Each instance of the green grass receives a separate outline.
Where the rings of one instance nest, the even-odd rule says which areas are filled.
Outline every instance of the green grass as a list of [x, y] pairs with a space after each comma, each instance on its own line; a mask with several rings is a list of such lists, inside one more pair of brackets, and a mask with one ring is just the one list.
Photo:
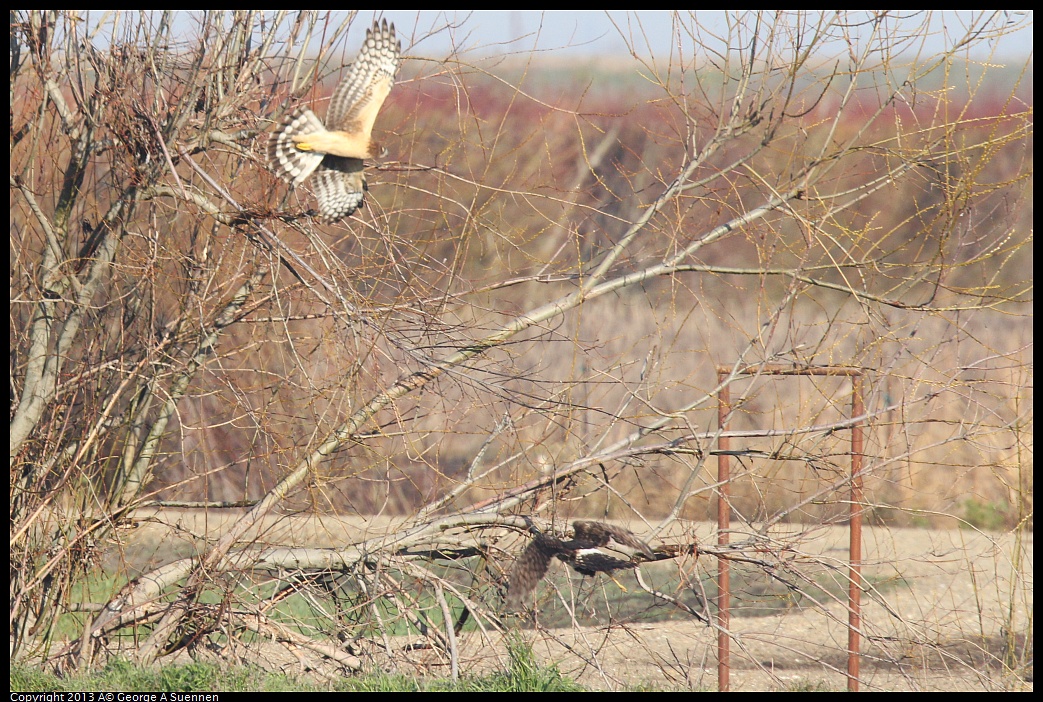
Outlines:
[[806, 680], [801, 679], [790, 683], [781, 691], [790, 692], [840, 692], [844, 689], [836, 687], [824, 681]]
[[[335, 639], [339, 631], [350, 630], [358, 637], [378, 634], [378, 625], [372, 614], [372, 605], [368, 594], [348, 588], [335, 593], [318, 590], [321, 596], [315, 597], [316, 585], [312, 585], [312, 593], [304, 594], [299, 592], [283, 597], [269, 614], [274, 620], [306, 636]], [[200, 604], [221, 605], [223, 597], [247, 609], [269, 601], [281, 583], [273, 582], [250, 583], [247, 579], [236, 580], [228, 592], [222, 584], [203, 588], [198, 596]], [[81, 578], [72, 587], [71, 601], [78, 603], [106, 602], [128, 582], [126, 576], [99, 570]], [[391, 598], [379, 598], [376, 605], [380, 610], [384, 629], [379, 632], [393, 637], [418, 633], [415, 621], [403, 613]], [[409, 614], [419, 611], [427, 617], [431, 626], [443, 631], [445, 626], [440, 605], [429, 588], [421, 588], [411, 592], [416, 601]], [[73, 639], [81, 635], [88, 613], [72, 612], [58, 616], [54, 634], [57, 639]], [[464, 606], [450, 594], [445, 594], [454, 620], [461, 615]], [[126, 628], [113, 636], [139, 636], [148, 629], [140, 626], [136, 632]], [[462, 633], [478, 629], [472, 618], [463, 625]], [[451, 577], [449, 565], [438, 572], [436, 566], [431, 568], [444, 577]], [[464, 574], [470, 560], [454, 568]], [[246, 631], [241, 638], [248, 643], [255, 635]], [[167, 598], [173, 599], [177, 592], [177, 587], [168, 590]], [[316, 606], [315, 601], [322, 601], [323, 607]], [[461, 576], [455, 579], [462, 582], [466, 579]], [[344, 577], [343, 582], [350, 582], [350, 578]]]
[[[572, 616], [550, 587], [554, 584], [567, 599], [575, 588], [574, 613], [576, 624], [587, 626], [630, 622], [653, 623], [669, 621], [693, 621], [692, 616], [673, 605], [652, 596], [638, 587], [633, 575], [625, 572], [617, 575], [617, 579], [627, 588], [625, 592], [605, 576], [583, 578], [560, 567], [553, 567], [539, 587], [538, 622], [546, 628], [566, 628], [573, 625]], [[790, 610], [815, 606], [814, 601], [846, 600], [847, 588], [844, 580], [826, 575], [814, 576], [814, 584], [796, 579], [801, 591], [796, 592], [766, 575], [758, 568], [744, 564], [734, 564], [731, 569], [732, 617], [759, 617], [784, 614]], [[695, 593], [690, 590], [679, 592], [664, 584], [662, 590], [700, 612], [705, 610]], [[901, 579], [867, 578], [867, 582], [878, 592], [887, 592], [903, 584]], [[704, 577], [701, 588], [711, 607], [717, 596], [716, 581], [710, 577]], [[657, 586], [656, 566], [645, 565], [643, 572], [647, 581]], [[664, 580], [668, 583], [677, 577], [666, 566]], [[527, 616], [522, 616], [521, 626], [530, 628], [534, 622]]]
[[[312, 584], [310, 594], [295, 593], [280, 599], [276, 607], [268, 610], [268, 616], [307, 637], [333, 641], [347, 632], [353, 637], [418, 635], [417, 613], [432, 630], [444, 631], [446, 627], [440, 605], [427, 587], [400, 593], [398, 599], [380, 598], [374, 603], [368, 594], [347, 588], [330, 593]], [[639, 622], [692, 621], [690, 614], [643, 591], [629, 572], [620, 572], [616, 577], [627, 589], [623, 591], [607, 577], [582, 578], [560, 565], [551, 568], [545, 581], [539, 584], [539, 624], [549, 628], [571, 627], [574, 622], [584, 626]], [[813, 584], [800, 581], [801, 592], [794, 592], [753, 566], [737, 564], [732, 567], [732, 614], [737, 617], [768, 616], [812, 605], [812, 600], [846, 599], [846, 589], [841, 580], [820, 573]], [[223, 597], [236, 606], [250, 610], [274, 596], [277, 584], [238, 581], [227, 591], [219, 584], [199, 592], [200, 603], [218, 605]], [[692, 589], [676, 591], [676, 571], [671, 564], [649, 564], [642, 569], [645, 577], [653, 585], [701, 612], [705, 609]], [[88, 578], [79, 591], [87, 594], [85, 601], [107, 601], [124, 581], [101, 572]], [[82, 633], [84, 613], [63, 614], [57, 628], [58, 638], [72, 639]], [[705, 576], [700, 587], [711, 605], [717, 595], [714, 579]], [[464, 606], [448, 591], [445, 595], [454, 623]], [[140, 627], [134, 632], [129, 627], [114, 636], [137, 637], [148, 634], [148, 627]], [[496, 609], [498, 594], [487, 591], [476, 596]], [[870, 583], [881, 591], [895, 588], [895, 579]], [[554, 586], [571, 601], [572, 614], [560, 601]], [[533, 621], [525, 614], [517, 622], [523, 628], [532, 627]], [[248, 644], [257, 638], [252, 632], [241, 632], [241, 639]], [[462, 626], [464, 632], [477, 628], [473, 617]], [[470, 563], [453, 565], [464, 574]], [[451, 578], [455, 575], [448, 567], [440, 575]], [[373, 616], [373, 606], [380, 609], [380, 621]], [[408, 614], [399, 609], [407, 604], [413, 607]], [[367, 684], [391, 684], [377, 679]], [[209, 636], [220, 639], [222, 635], [216, 632]]]
[[154, 669], [138, 666], [121, 659], [114, 659], [101, 670], [64, 677], [58, 676], [25, 666], [10, 666], [10, 687], [13, 692], [74, 692], [83, 690], [137, 692], [251, 691], [319, 690], [323, 688], [284, 676], [242, 666], [223, 668], [208, 663], [192, 663], [185, 665], [172, 665]]
[[[308, 637], [334, 640], [339, 632], [350, 631], [353, 636], [375, 636], [381, 624], [389, 637], [419, 634], [414, 614], [420, 611], [431, 628], [445, 630], [441, 608], [428, 588], [413, 591], [415, 608], [406, 616], [395, 599], [379, 598], [376, 604], [382, 614], [380, 623], [373, 617], [371, 601], [366, 593], [341, 591], [336, 594], [325, 592], [318, 598], [299, 593], [283, 598], [269, 614], [275, 620]], [[561, 566], [553, 567], [539, 587], [539, 623], [551, 629], [573, 626], [573, 617], [552, 590], [554, 585], [567, 599], [574, 590], [575, 623], [586, 626], [625, 622], [651, 623], [692, 620], [691, 615], [669, 603], [653, 597], [640, 588], [630, 572], [617, 573], [617, 580], [627, 588], [625, 592], [605, 576], [581, 577]], [[800, 581], [801, 592], [794, 592], [754, 567], [737, 563], [732, 569], [733, 617], [766, 616], [813, 604], [805, 595], [819, 601], [846, 597], [846, 587], [839, 580], [825, 576], [815, 578], [815, 585]], [[678, 592], [671, 585], [677, 578], [671, 565], [649, 564], [642, 570], [650, 583], [699, 611], [704, 611], [698, 597], [690, 590]], [[239, 581], [230, 594], [233, 601], [248, 609], [273, 596], [275, 583], [245, 586]], [[113, 578], [103, 576], [93, 580], [86, 589], [93, 593], [92, 601], [106, 601], [117, 584]], [[83, 613], [63, 615], [58, 632], [67, 639], [81, 634]], [[228, 593], [216, 588], [203, 590], [199, 595], [200, 603], [217, 604]], [[707, 576], [700, 585], [711, 604], [717, 596], [715, 580]], [[449, 593], [445, 593], [454, 622], [464, 607]], [[895, 588], [896, 581], [873, 581], [869, 583], [881, 591]], [[473, 617], [462, 626], [464, 633], [477, 628]], [[476, 599], [488, 599], [495, 610], [495, 594], [485, 593]], [[255, 636], [246, 631], [242, 639], [249, 644]], [[531, 620], [522, 616], [521, 627], [531, 626]], [[128, 629], [122, 635], [135, 635]], [[148, 630], [138, 629], [137, 636]]]
[[989, 531], [1000, 531], [1011, 527], [1013, 520], [1010, 515], [1012, 508], [1007, 502], [986, 502], [975, 499], [969, 499], [963, 502], [965, 522], [960, 524], [961, 528], [976, 528]]
[[342, 691], [351, 692], [557, 692], [588, 691], [584, 687], [562, 674], [556, 665], [542, 665], [537, 662], [531, 647], [518, 639], [508, 642], [509, 663], [506, 669], [483, 676], [465, 676], [457, 680], [412, 678], [404, 675], [375, 672], [340, 679], [331, 685], [323, 685], [312, 680], [271, 673], [248, 666], [224, 667], [206, 663], [167, 666], [155, 669], [141, 667], [120, 659], [114, 660], [99, 671], [62, 677], [25, 666], [10, 666], [10, 688], [12, 692], [58, 692], [118, 690], [124, 692], [214, 692]]

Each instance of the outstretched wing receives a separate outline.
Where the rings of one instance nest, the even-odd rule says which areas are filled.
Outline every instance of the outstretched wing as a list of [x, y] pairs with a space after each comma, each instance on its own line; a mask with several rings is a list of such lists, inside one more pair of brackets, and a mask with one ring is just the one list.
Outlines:
[[321, 218], [328, 223], [334, 222], [353, 213], [361, 204], [367, 189], [362, 160], [358, 159], [326, 155], [311, 181], [312, 186], [319, 208]]
[[530, 543], [513, 565], [509, 574], [509, 579], [506, 603], [509, 609], [513, 610], [520, 609], [525, 600], [530, 596], [537, 584], [546, 574], [551, 559], [561, 551], [559, 542], [555, 539], [539, 533]]
[[611, 540], [639, 551], [649, 558], [653, 557], [653, 552], [649, 545], [635, 536], [632, 532], [622, 528], [600, 522], [578, 520], [573, 522], [573, 527], [575, 534], [575, 540], [579, 542], [587, 542], [588, 547], [605, 546]]
[[366, 39], [355, 61], [334, 92], [328, 111], [325, 127], [309, 108], [299, 109], [288, 115], [281, 126], [271, 136], [268, 146], [269, 161], [276, 173], [297, 187], [308, 179], [316, 197], [321, 218], [328, 223], [347, 217], [361, 205], [366, 189], [363, 159], [371, 150], [370, 135], [378, 112], [391, 89], [399, 63], [400, 43], [396, 38], [394, 26], [384, 21], [367, 30]]
[[573, 568], [578, 572], [587, 576], [592, 576], [600, 572], [610, 572], [626, 568], [633, 568], [637, 566], [635, 562], [614, 557], [596, 549], [581, 549], [576, 551], [571, 561]]
[[368, 138], [371, 132], [378, 112], [390, 92], [397, 72], [401, 47], [400, 42], [396, 39], [395, 28], [384, 19], [382, 23], [375, 22], [372, 28], [367, 30], [366, 39], [356, 59], [332, 96], [327, 115], [326, 129], [364, 134]]
[[294, 135], [318, 132], [324, 129], [322, 123], [310, 109], [300, 108], [286, 116], [281, 126], [270, 136], [267, 149], [269, 162], [277, 174], [297, 187], [309, 177], [323, 161], [323, 153], [298, 151], [293, 140]]

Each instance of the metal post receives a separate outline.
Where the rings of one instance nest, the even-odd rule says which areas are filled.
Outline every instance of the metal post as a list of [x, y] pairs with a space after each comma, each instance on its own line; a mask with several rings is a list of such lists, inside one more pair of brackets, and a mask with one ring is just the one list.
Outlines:
[[[718, 455], [718, 545], [723, 547], [729, 543], [730, 515], [730, 470], [729, 457], [724, 453], [730, 449], [729, 440], [725, 433], [728, 414], [730, 410], [730, 395], [728, 386], [724, 386], [719, 392], [719, 428], [721, 432], [717, 446], [722, 451]], [[718, 558], [717, 605], [718, 635], [718, 692], [730, 691], [730, 582], [729, 561], [724, 558]], [[718, 385], [727, 375], [718, 374]]]
[[[848, 654], [848, 691], [855, 692], [859, 690], [860, 640], [861, 617], [860, 598], [862, 589], [861, 570], [862, 519], [863, 505], [863, 480], [862, 473], [863, 433], [862, 423], [852, 425], [851, 444], [851, 466], [852, 476], [851, 487], [849, 532], [850, 540], [849, 565], [849, 609]], [[862, 392], [862, 378], [860, 374], [852, 376], [852, 417], [860, 417], [864, 411]]]
[[[862, 558], [863, 466], [863, 430], [862, 421], [851, 425], [852, 478], [851, 482], [849, 524], [849, 568], [848, 691], [859, 691], [859, 682], [862, 578], [861, 573]], [[730, 406], [729, 386], [723, 386], [718, 395], [720, 436], [718, 440], [718, 546], [726, 546], [729, 541], [730, 517], [730, 469], [729, 458], [725, 453], [731, 449], [726, 430], [726, 422]], [[730, 653], [730, 577], [728, 559], [718, 558], [718, 690], [729, 691]], [[734, 372], [741, 375], [807, 375], [846, 376], [852, 378], [852, 419], [864, 414], [862, 371], [856, 368], [829, 367], [798, 368], [778, 366], [751, 366]], [[718, 386], [733, 373], [733, 368], [719, 366], [717, 370]]]

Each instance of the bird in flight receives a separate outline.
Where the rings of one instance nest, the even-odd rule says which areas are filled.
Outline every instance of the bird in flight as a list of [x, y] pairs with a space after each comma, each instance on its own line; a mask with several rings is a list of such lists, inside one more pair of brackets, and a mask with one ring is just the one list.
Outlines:
[[379, 150], [370, 138], [376, 117], [394, 82], [400, 60], [401, 44], [397, 39], [394, 26], [385, 19], [367, 30], [366, 38], [356, 59], [335, 90], [329, 105], [325, 125], [309, 108], [300, 108], [289, 113], [269, 139], [268, 157], [272, 170], [296, 187], [308, 180], [317, 200], [320, 218], [327, 223], [335, 222], [353, 213], [362, 203], [367, 186], [364, 171], [364, 159], [373, 158]]
[[[655, 559], [655, 555], [650, 547], [628, 530], [599, 522], [587, 521], [573, 521], [574, 538], [566, 541], [547, 534], [537, 534], [511, 568], [506, 601], [509, 609], [517, 611], [547, 572], [551, 559], [555, 557], [567, 563], [575, 570], [583, 575], [593, 575], [600, 572], [610, 573], [616, 570], [636, 567], [642, 555], [647, 560]], [[620, 558], [600, 550], [611, 542], [634, 549], [640, 554], [630, 559]]]

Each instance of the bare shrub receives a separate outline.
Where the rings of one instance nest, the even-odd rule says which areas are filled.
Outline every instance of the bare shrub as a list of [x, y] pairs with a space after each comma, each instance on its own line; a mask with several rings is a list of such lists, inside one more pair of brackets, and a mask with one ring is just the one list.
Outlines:
[[[638, 568], [640, 599], [598, 597], [570, 580], [537, 591], [564, 608], [534, 621], [549, 648], [617, 684], [600, 657], [609, 635], [631, 621], [712, 613], [713, 582], [698, 575], [692, 544], [709, 559], [714, 480], [706, 465], [716, 436], [716, 367], [847, 365], [867, 371], [866, 507], [888, 543], [906, 526], [1006, 531], [984, 548], [1014, 569], [994, 590], [979, 584], [945, 616], [899, 607], [894, 592], [873, 580], [866, 630], [880, 665], [900, 668], [905, 646], [935, 644], [946, 664], [965, 670], [997, 669], [982, 684], [998, 687], [1031, 656], [1031, 566], [1025, 564], [1032, 521], [1031, 223], [1032, 142], [1031, 67], [977, 59], [1025, 21], [1002, 13], [978, 15], [934, 52], [918, 42], [935, 27], [932, 14], [738, 14], [716, 29], [678, 13], [671, 37], [643, 37], [620, 26], [634, 57], [591, 76], [528, 56], [425, 55], [425, 35], [400, 26], [405, 64], [376, 125], [388, 155], [369, 167], [370, 192], [360, 212], [338, 225], [320, 226], [306, 191], [289, 192], [263, 163], [268, 129], [292, 106], [326, 97], [371, 19], [307, 13], [105, 14], [21, 10], [11, 14], [11, 630], [15, 655], [80, 666], [117, 649], [149, 661], [183, 651], [262, 659], [253, 643], [271, 640], [341, 670], [412, 664], [457, 675], [477, 647], [531, 620], [503, 614], [504, 574], [532, 530], [563, 531], [574, 516], [617, 520], [657, 547], [660, 562]], [[732, 485], [738, 547], [751, 571], [736, 608], [762, 613], [761, 594], [836, 622], [844, 619], [839, 559], [818, 547], [846, 513], [848, 380], [832, 378], [794, 380], [734, 374], [730, 428], [754, 433]], [[589, 621], [603, 627], [584, 653], [554, 645]], [[144, 522], [164, 526], [149, 551], [129, 531]], [[924, 559], [908, 554], [885, 578], [900, 580]]]

